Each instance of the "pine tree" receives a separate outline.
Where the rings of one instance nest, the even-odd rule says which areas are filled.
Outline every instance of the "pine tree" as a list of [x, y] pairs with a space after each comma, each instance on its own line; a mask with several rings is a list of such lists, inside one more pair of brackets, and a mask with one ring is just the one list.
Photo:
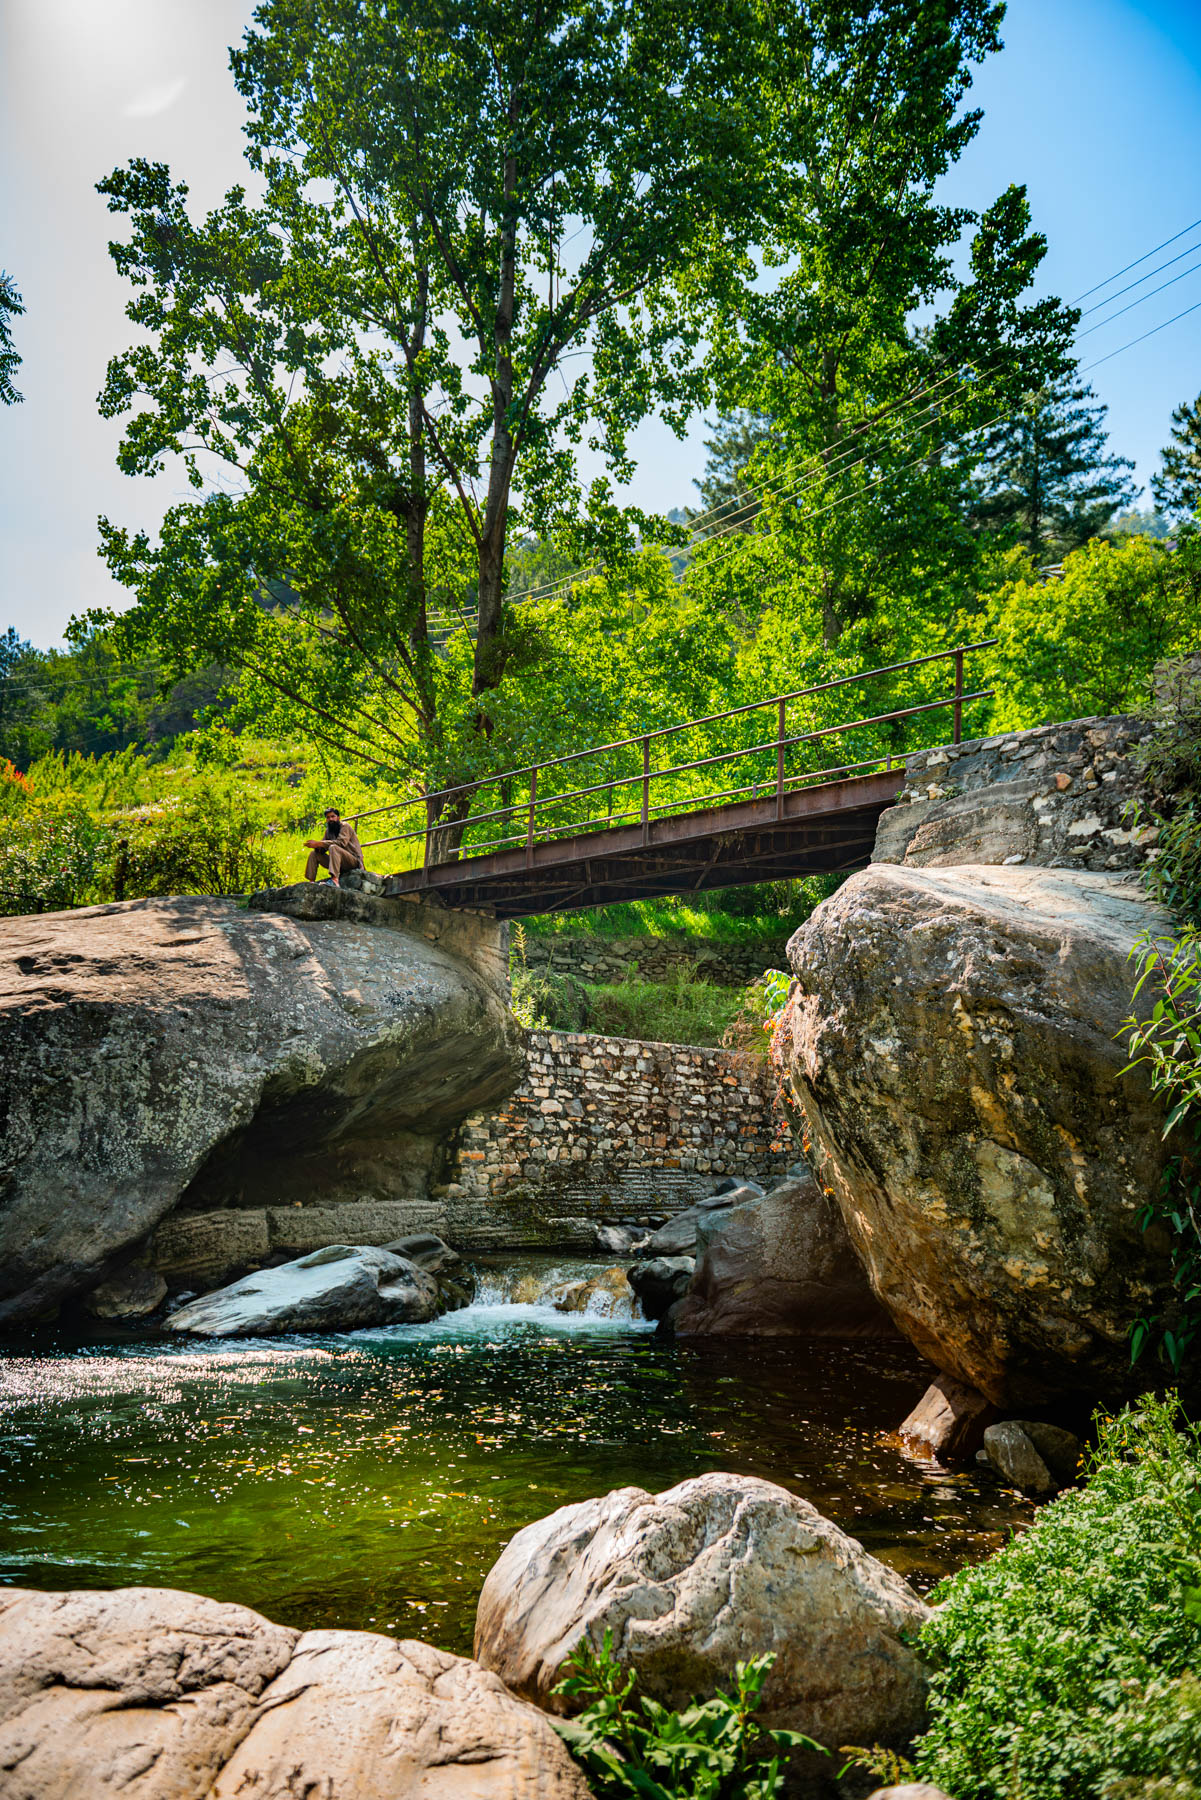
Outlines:
[[1036, 396], [1031, 404], [998, 423], [987, 434], [977, 462], [972, 520], [975, 526], [1024, 545], [1034, 557], [1061, 557], [1099, 534], [1121, 508], [1130, 506], [1140, 491], [1127, 472], [1135, 465], [1128, 459], [1107, 453], [1106, 410], [1090, 387], [1073, 384]]
[[1161, 452], [1162, 470], [1151, 478], [1151, 487], [1158, 510], [1169, 516], [1186, 516], [1201, 509], [1201, 394], [1193, 405], [1183, 402], [1172, 413], [1172, 442]]
[[712, 437], [705, 440], [708, 458], [703, 479], [695, 483], [707, 511], [713, 514], [701, 530], [705, 535], [734, 528], [747, 529], [761, 510], [753, 488], [745, 480], [746, 469], [755, 450], [771, 436], [771, 421], [759, 413], [744, 410], [718, 421]]
[[0, 404], [11, 405], [20, 402], [23, 398], [13, 384], [12, 377], [22, 360], [12, 343], [9, 317], [23, 314], [25, 309], [19, 292], [12, 278], [0, 269]]

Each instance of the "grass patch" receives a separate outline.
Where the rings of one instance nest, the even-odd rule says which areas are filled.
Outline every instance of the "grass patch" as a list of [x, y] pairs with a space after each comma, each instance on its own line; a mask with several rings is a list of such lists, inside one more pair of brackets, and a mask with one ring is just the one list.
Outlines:
[[651, 982], [629, 972], [620, 983], [587, 985], [587, 1030], [595, 1034], [654, 1042], [717, 1047], [743, 1004], [742, 990], [720, 987], [688, 970], [677, 970], [667, 981]]
[[528, 1028], [581, 1032], [643, 1041], [718, 1047], [744, 1010], [746, 991], [722, 987], [682, 968], [662, 982], [642, 980], [633, 969], [615, 984], [584, 984], [572, 976], [551, 971], [531, 972], [518, 957], [511, 965], [512, 1003], [516, 1016]]
[[801, 926], [817, 905], [842, 883], [843, 875], [826, 875], [723, 890], [704, 895], [671, 896], [628, 902], [578, 912], [533, 916], [524, 923], [531, 936], [653, 937], [679, 941], [705, 941], [735, 945], [779, 942]]

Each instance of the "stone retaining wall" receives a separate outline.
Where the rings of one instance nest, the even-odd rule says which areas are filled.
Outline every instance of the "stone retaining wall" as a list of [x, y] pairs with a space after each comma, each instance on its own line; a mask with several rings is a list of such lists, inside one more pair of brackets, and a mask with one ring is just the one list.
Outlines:
[[528, 1035], [526, 1080], [502, 1111], [468, 1119], [459, 1133], [455, 1179], [432, 1195], [445, 1206], [446, 1235], [456, 1246], [472, 1248], [591, 1244], [591, 1221], [667, 1216], [709, 1193], [724, 1176], [749, 1176], [765, 1184], [796, 1159], [790, 1139], [774, 1124], [776, 1076], [767, 1065], [736, 1051], [658, 1044], [581, 1034], [535, 1031]]
[[762, 975], [765, 969], [787, 969], [787, 938], [761, 944], [718, 944], [702, 940], [679, 944], [667, 938], [536, 937], [528, 931], [524, 935], [525, 966], [535, 975], [551, 969], [556, 975], [572, 975], [577, 980], [597, 983], [618, 981], [635, 966], [643, 981], [666, 981], [679, 969], [688, 969], [721, 987], [742, 988]]
[[1135, 829], [1127, 813], [1141, 789], [1131, 752], [1152, 729], [1146, 720], [1132, 716], [1087, 718], [920, 752], [906, 759], [906, 782], [895, 805], [880, 817], [873, 861], [936, 866], [967, 864], [1024, 864], [1109, 871], [1138, 867], [1156, 838], [1153, 831]]

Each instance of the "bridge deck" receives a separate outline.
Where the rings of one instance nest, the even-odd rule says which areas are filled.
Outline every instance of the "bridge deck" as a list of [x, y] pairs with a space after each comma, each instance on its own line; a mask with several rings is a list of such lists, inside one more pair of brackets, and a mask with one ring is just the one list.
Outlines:
[[403, 872], [386, 878], [387, 895], [435, 893], [450, 906], [493, 909], [501, 919], [566, 909], [581, 909], [613, 902], [852, 869], [869, 861], [879, 815], [893, 803], [905, 779], [904, 766], [685, 814], [547, 840]]

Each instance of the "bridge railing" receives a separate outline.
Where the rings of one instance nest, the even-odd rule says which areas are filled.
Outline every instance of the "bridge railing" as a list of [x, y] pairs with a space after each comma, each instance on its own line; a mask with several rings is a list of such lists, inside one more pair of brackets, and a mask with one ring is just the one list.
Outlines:
[[[860, 672], [690, 720], [433, 791], [422, 798], [367, 810], [352, 818], [356, 830], [368, 819], [404, 824], [409, 828], [363, 841], [365, 849], [404, 844], [426, 867], [523, 845], [530, 864], [536, 844], [611, 827], [637, 825], [647, 843], [653, 822], [740, 800], [774, 798], [777, 817], [784, 817], [784, 796], [801, 788], [890, 768], [911, 749], [902, 722], [929, 715], [950, 714], [951, 742], [961, 742], [964, 706], [991, 697], [993, 690], [965, 688], [965, 658], [996, 643], [995, 637]], [[836, 693], [841, 701], [867, 682], [945, 663], [953, 664], [952, 692], [863, 716], [815, 725], [816, 714]], [[709, 750], [715, 727], [732, 728], [741, 741], [729, 749]], [[665, 762], [660, 757], [669, 739], [680, 758]], [[589, 762], [597, 779], [572, 779]], [[492, 798], [499, 803], [471, 810]]]

